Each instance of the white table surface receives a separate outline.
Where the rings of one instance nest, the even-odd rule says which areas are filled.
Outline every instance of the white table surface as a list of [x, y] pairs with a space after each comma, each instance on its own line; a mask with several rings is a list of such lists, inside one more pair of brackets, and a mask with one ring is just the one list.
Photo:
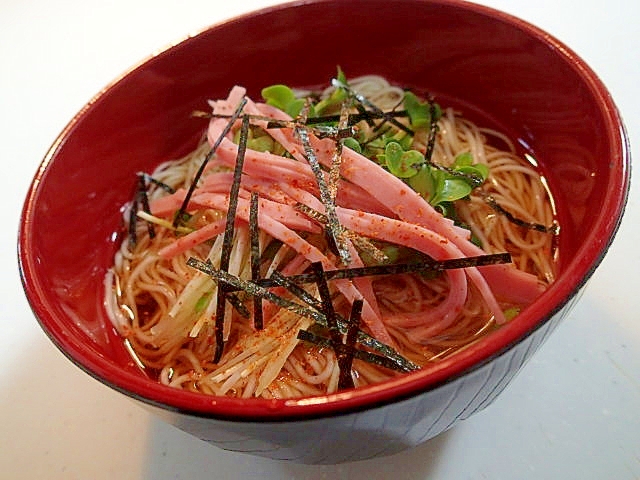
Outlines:
[[[82, 373], [57, 351], [39, 328], [29, 308], [19, 281], [16, 257], [16, 234], [19, 214], [28, 185], [49, 145], [76, 111], [113, 78], [154, 51], [208, 25], [275, 2], [271, 0], [152, 0], [81, 1], [0, 0], [0, 158], [8, 181], [1, 191], [2, 236], [0, 278], [0, 479], [298, 479], [566, 479], [640, 479], [640, 291], [637, 286], [640, 245], [640, 215], [638, 177], [634, 177], [627, 212], [617, 238], [578, 306], [502, 395], [489, 408], [418, 448], [387, 458], [336, 466], [301, 466], [225, 452], [166, 425], [129, 400]], [[519, 16], [547, 30], [580, 54], [594, 69], [609, 88], [626, 121], [636, 159], [640, 137], [640, 2], [629, 0], [481, 0], [485, 4]]]

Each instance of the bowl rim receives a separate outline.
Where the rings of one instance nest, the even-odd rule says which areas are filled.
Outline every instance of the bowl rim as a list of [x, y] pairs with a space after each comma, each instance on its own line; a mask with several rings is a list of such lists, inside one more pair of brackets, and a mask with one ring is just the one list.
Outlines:
[[242, 399], [212, 396], [176, 390], [117, 367], [84, 344], [65, 334], [47, 307], [45, 294], [38, 283], [34, 264], [28, 250], [30, 221], [41, 180], [64, 142], [100, 98], [126, 77], [156, 57], [167, 54], [175, 47], [189, 42], [209, 31], [231, 23], [241, 22], [249, 17], [312, 4], [334, 3], [334, 0], [296, 0], [256, 10], [213, 24], [162, 49], [142, 60], [106, 85], [72, 118], [49, 148], [30, 185], [22, 211], [18, 233], [18, 264], [22, 284], [31, 308], [42, 329], [61, 352], [77, 366], [102, 383], [126, 395], [149, 405], [194, 416], [246, 422], [259, 421], [277, 422], [340, 415], [394, 403], [438, 388], [475, 371], [520, 343], [552, 319], [584, 286], [603, 259], [615, 236], [623, 215], [630, 187], [630, 151], [627, 133], [620, 115], [607, 89], [592, 69], [572, 50], [550, 34], [520, 18], [492, 8], [459, 0], [436, 0], [417, 2], [464, 8], [477, 14], [487, 16], [521, 30], [553, 50], [572, 68], [577, 71], [601, 106], [606, 120], [607, 134], [614, 144], [612, 154], [620, 160], [618, 183], [608, 194], [606, 202], [616, 209], [606, 218], [601, 218], [593, 229], [606, 236], [606, 241], [594, 242], [587, 250], [589, 260], [587, 269], [576, 261], [571, 261], [561, 275], [566, 281], [555, 283], [518, 317], [518, 322], [510, 323], [465, 350], [422, 370], [378, 384], [323, 396], [284, 400]]

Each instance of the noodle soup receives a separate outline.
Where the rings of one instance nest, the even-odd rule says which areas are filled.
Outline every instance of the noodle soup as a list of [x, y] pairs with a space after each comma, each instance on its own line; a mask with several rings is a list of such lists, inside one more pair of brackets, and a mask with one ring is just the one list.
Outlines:
[[227, 99], [210, 101], [211, 111], [197, 113], [210, 119], [205, 141], [187, 157], [159, 165], [155, 171], [139, 175], [136, 198], [123, 209], [127, 232], [105, 281], [106, 302], [111, 320], [141, 368], [169, 386], [210, 394], [242, 397], [287, 398], [324, 394], [380, 382], [457, 353], [512, 319], [554, 281], [557, 226], [551, 196], [536, 168], [518, 155], [508, 136], [469, 121], [459, 112], [403, 90], [375, 75], [346, 80], [340, 70], [331, 87], [321, 91], [295, 91], [281, 84], [263, 89], [264, 104], [247, 98], [241, 86], [232, 89]]

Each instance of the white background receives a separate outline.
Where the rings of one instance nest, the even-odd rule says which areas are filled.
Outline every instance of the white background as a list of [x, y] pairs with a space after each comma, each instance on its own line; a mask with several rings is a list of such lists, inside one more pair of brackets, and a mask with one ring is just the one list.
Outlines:
[[[337, 466], [301, 466], [229, 453], [208, 445], [157, 420], [129, 400], [87, 376], [65, 359], [41, 332], [27, 305], [19, 280], [16, 257], [16, 239], [19, 214], [31, 177], [53, 140], [81, 106], [112, 79], [153, 52], [208, 25], [275, 2], [271, 0], [202, 1], [122, 0], [95, 2], [76, 0], [0, 0], [0, 157], [6, 182], [2, 187], [0, 269], [0, 478], [5, 479], [298, 479], [536, 479], [640, 479], [640, 292], [637, 285], [640, 251], [640, 213], [637, 175], [634, 179], [626, 215], [613, 247], [594, 277], [580, 303], [505, 392], [488, 409], [424, 445], [396, 456]], [[640, 3], [630, 0], [482, 0], [484, 4], [512, 13], [545, 29], [581, 55], [608, 86], [626, 121], [636, 158], [640, 158], [636, 143], [640, 140], [640, 34], [638, 28]]]

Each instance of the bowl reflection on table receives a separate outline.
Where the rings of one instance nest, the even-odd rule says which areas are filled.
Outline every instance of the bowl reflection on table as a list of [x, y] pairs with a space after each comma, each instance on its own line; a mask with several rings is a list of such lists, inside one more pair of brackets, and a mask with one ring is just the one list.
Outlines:
[[[97, 95], [69, 123], [46, 156], [33, 181], [24, 206], [19, 236], [19, 258], [24, 288], [37, 319], [52, 341], [71, 361], [98, 380], [132, 398], [176, 426], [222, 448], [304, 463], [335, 463], [391, 454], [424, 442], [490, 404], [570, 310], [609, 247], [621, 218], [629, 186], [629, 156], [624, 129], [609, 93], [588, 66], [566, 46], [527, 23], [488, 8], [456, 1], [330, 0], [287, 4], [248, 14], [204, 30], [135, 67]], [[103, 307], [103, 276], [113, 259], [121, 206], [130, 199], [133, 174], [150, 170], [160, 161], [180, 157], [195, 146], [205, 126], [189, 115], [206, 107], [206, 99], [224, 97], [233, 84], [242, 84], [255, 99], [263, 86], [278, 83], [303, 86], [327, 82], [339, 64], [350, 76], [372, 73], [383, 75], [398, 84], [433, 93], [441, 103], [459, 106], [470, 118], [500, 128], [535, 155], [553, 191], [562, 228], [558, 280], [515, 320], [462, 352], [416, 372], [385, 383], [333, 395], [297, 400], [247, 400], [200, 395], [164, 387], [140, 373], [110, 324]]]

